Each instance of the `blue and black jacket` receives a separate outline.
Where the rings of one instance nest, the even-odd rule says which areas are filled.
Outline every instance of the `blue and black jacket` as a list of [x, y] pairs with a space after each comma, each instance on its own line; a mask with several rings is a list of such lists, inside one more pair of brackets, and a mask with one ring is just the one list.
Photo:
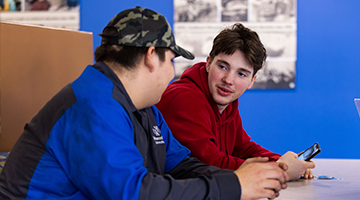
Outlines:
[[0, 178], [0, 199], [74, 199], [78, 200], [85, 199], [231, 199], [240, 199], [240, 185], [234, 173], [204, 164], [194, 158], [190, 158], [190, 151], [174, 139], [160, 112], [154, 106], [141, 110], [136, 109], [119, 79], [106, 64], [99, 62], [86, 68], [80, 77], [65, 87], [49, 101], [29, 123], [25, 125], [24, 131], [10, 153]]

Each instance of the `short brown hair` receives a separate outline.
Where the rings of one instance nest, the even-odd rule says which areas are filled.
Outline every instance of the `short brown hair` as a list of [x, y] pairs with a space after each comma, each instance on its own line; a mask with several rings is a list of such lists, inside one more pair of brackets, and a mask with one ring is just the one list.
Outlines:
[[252, 67], [253, 67], [254, 71], [253, 77], [257, 72], [257, 71], [261, 69], [267, 57], [266, 50], [261, 42], [259, 37], [257, 33], [245, 27], [240, 23], [235, 23], [231, 28], [227, 28], [223, 30], [217, 35], [213, 41], [213, 45], [212, 49], [210, 53], [210, 58], [212, 61], [217, 54], [223, 53], [228, 55], [232, 55], [237, 49], [244, 53], [245, 57]]

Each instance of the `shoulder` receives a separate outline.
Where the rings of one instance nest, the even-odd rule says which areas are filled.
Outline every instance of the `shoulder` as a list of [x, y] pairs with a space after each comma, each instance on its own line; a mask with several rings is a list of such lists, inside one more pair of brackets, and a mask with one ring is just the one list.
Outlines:
[[81, 76], [71, 84], [72, 86], [73, 92], [76, 99], [76, 104], [72, 107], [72, 111], [77, 112], [83, 116], [86, 116], [90, 119], [100, 119], [107, 124], [112, 123], [120, 125], [120, 121], [122, 125], [127, 124], [131, 121], [127, 111], [126, 110], [127, 108], [114, 98], [114, 83], [110, 80], [103, 74], [97, 70], [92, 67], [87, 67]]
[[163, 94], [160, 101], [156, 106], [158, 107], [161, 112], [163, 112], [169, 108], [167, 107], [172, 107], [176, 106], [177, 108], [189, 105], [189, 104], [194, 105], [203, 105], [205, 101], [207, 103], [207, 99], [204, 93], [192, 83], [186, 82], [177, 82], [170, 84], [166, 90]]

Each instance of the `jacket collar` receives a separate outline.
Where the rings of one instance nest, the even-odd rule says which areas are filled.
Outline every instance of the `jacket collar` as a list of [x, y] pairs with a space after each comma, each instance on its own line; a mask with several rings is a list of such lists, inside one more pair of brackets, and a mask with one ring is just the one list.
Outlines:
[[[137, 110], [128, 94], [123, 85], [118, 77], [113, 71], [110, 67], [103, 62], [99, 61], [101, 62], [97, 62], [91, 67], [93, 67], [102, 73], [109, 79], [111, 80], [114, 85], [122, 95], [123, 99], [115, 99], [118, 101], [124, 103], [126, 102], [127, 105], [126, 105], [128, 109], [132, 112], [136, 112]], [[113, 95], [114, 99], [116, 95]]]

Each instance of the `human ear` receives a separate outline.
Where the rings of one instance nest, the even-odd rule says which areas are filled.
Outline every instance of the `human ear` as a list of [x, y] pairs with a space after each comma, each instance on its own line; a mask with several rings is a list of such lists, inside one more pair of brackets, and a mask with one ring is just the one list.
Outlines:
[[156, 62], [157, 54], [155, 50], [155, 47], [151, 46], [152, 47], [149, 47], [144, 57], [144, 62], [145, 66], [149, 69], [150, 72], [153, 72], [154, 71], [156, 66]]
[[251, 82], [247, 88], [248, 89], [249, 89], [253, 86], [255, 79], [256, 81], [257, 75], [254, 75], [254, 76], [251, 81]]
[[206, 61], [206, 72], [209, 73], [209, 70], [211, 62], [210, 56], [207, 56]]

